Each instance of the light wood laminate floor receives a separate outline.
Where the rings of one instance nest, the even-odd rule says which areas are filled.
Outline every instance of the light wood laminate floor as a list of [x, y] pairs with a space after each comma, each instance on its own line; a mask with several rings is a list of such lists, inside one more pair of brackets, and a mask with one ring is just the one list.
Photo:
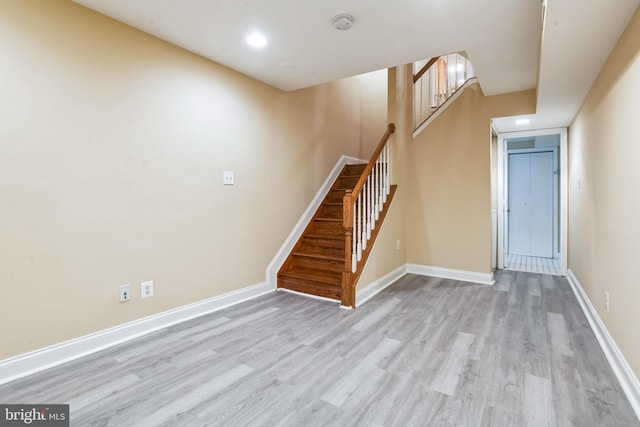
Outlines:
[[331, 303], [279, 292], [195, 319], [0, 387], [1, 403], [71, 403], [71, 426], [435, 426], [636, 426], [640, 425], [613, 374], [565, 278], [518, 272], [498, 271], [494, 287], [408, 274], [357, 310], [344, 310]]

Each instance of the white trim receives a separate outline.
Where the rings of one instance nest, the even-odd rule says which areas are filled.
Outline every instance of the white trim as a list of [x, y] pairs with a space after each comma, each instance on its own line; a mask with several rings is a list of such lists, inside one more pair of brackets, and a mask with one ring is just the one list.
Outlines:
[[568, 269], [568, 279], [572, 289], [605, 355], [613, 371], [638, 418], [640, 419], [640, 383], [622, 353], [609, 333], [578, 280], [572, 271]]
[[388, 273], [384, 276], [372, 282], [361, 290], [356, 292], [356, 307], [358, 307], [392, 284], [403, 276], [407, 274], [407, 263]]
[[412, 135], [414, 139], [432, 122], [458, 98], [462, 93], [465, 89], [473, 84], [477, 84], [478, 82], [477, 78], [474, 77], [469, 79], [451, 96], [434, 112], [417, 128], [413, 131]]
[[87, 335], [8, 359], [0, 361], [0, 385], [79, 358], [147, 334], [239, 303], [251, 299], [273, 292], [272, 286], [265, 282], [170, 310]]
[[559, 229], [560, 233], [560, 248], [561, 274], [566, 277], [568, 270], [568, 206], [569, 202], [568, 193], [568, 180], [569, 176], [568, 153], [567, 127], [561, 129], [560, 154], [560, 208], [561, 212]]
[[368, 163], [364, 160], [342, 155], [337, 162], [311, 202], [291, 232], [266, 269], [266, 280], [275, 289], [277, 286], [277, 272], [285, 261], [317, 210], [320, 206], [345, 165], [350, 164], [359, 164]]
[[488, 285], [492, 285], [495, 283], [493, 273], [482, 273], [438, 267], [412, 264], [407, 264], [407, 273], [456, 280], [482, 284]]
[[493, 251], [497, 252], [497, 269], [504, 269], [505, 263], [504, 257], [505, 247], [504, 249], [505, 208], [506, 200], [504, 176], [505, 170], [505, 163], [508, 159], [505, 148], [504, 136], [498, 133], [497, 148], [497, 228], [496, 247], [492, 247]]

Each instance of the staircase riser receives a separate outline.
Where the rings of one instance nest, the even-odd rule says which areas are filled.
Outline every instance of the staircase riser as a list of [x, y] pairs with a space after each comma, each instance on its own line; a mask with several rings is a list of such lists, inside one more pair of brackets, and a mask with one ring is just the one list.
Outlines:
[[322, 208], [322, 216], [326, 218], [335, 218], [342, 219], [343, 215], [343, 209], [342, 205], [337, 206], [333, 205], [324, 205]]
[[306, 252], [311, 251], [319, 251], [323, 253], [332, 252], [337, 252], [344, 253], [344, 239], [338, 240], [328, 239], [324, 240], [316, 239], [310, 239], [308, 238], [303, 241], [302, 250]]
[[310, 294], [332, 299], [341, 300], [342, 292], [341, 285], [335, 285], [318, 282], [307, 281], [295, 278], [283, 277], [279, 277], [279, 287]]
[[345, 231], [344, 227], [343, 227], [341, 222], [329, 222], [315, 221], [315, 229], [317, 233], [322, 234], [336, 234], [336, 235], [340, 234], [344, 235]]
[[329, 192], [327, 196], [326, 201], [333, 203], [342, 203], [344, 198], [345, 192], [343, 191], [337, 191], [333, 190]]
[[342, 172], [343, 174], [354, 175], [360, 175], [364, 170], [366, 166], [365, 164], [359, 164], [357, 165], [346, 165]]
[[338, 187], [341, 188], [354, 188], [356, 184], [358, 181], [359, 177], [351, 176], [347, 177], [339, 177], [338, 180]]
[[298, 267], [303, 268], [309, 268], [322, 270], [327, 271], [331, 271], [340, 272], [344, 271], [344, 261], [325, 260], [321, 259], [313, 258], [309, 258], [302, 256], [294, 256], [292, 268], [294, 269]]

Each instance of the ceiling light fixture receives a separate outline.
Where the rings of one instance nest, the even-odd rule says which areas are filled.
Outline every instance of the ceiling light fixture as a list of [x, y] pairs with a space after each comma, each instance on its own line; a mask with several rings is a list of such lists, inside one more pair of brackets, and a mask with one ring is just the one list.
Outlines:
[[519, 119], [515, 121], [515, 124], [520, 125], [525, 125], [530, 123], [530, 120], [525, 118], [521, 119]]
[[267, 43], [267, 42], [266, 38], [262, 35], [258, 33], [251, 33], [246, 39], [247, 44], [248, 44], [253, 47], [264, 47]]
[[351, 28], [353, 24], [353, 17], [347, 14], [341, 14], [333, 17], [332, 22], [334, 28], [341, 31], [345, 31]]

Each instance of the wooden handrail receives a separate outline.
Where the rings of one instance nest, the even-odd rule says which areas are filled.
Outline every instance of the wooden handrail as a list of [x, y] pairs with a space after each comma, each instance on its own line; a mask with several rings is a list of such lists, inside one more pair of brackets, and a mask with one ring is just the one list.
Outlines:
[[415, 84], [422, 76], [422, 75], [426, 73], [431, 66], [440, 58], [438, 57], [433, 57], [413, 76], [413, 83]]
[[354, 199], [359, 195], [366, 182], [366, 181], [383, 149], [387, 142], [391, 134], [395, 132], [395, 124], [391, 123], [388, 126], [386, 131], [374, 152], [371, 157], [360, 178], [351, 193], [351, 198]]

